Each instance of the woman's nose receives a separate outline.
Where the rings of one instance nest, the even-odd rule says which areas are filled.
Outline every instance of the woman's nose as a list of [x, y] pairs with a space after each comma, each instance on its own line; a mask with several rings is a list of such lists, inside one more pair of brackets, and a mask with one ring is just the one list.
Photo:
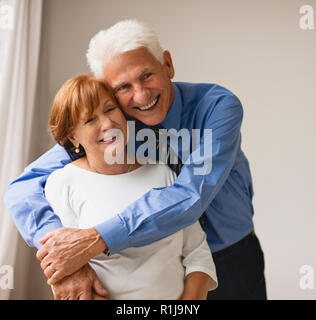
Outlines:
[[104, 113], [100, 119], [101, 125], [101, 130], [104, 131], [105, 131], [112, 128], [113, 126], [111, 119], [106, 115]]

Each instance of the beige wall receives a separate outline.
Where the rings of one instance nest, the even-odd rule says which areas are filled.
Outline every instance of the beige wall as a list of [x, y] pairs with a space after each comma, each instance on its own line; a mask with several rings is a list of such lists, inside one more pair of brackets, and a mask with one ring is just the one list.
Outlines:
[[[232, 90], [242, 101], [245, 113], [243, 127], [243, 148], [250, 161], [254, 183], [255, 227], [265, 253], [268, 294], [270, 299], [316, 299], [316, 290], [302, 290], [299, 286], [300, 276], [299, 269], [303, 264], [311, 265], [316, 271], [316, 256], [314, 252], [316, 216], [315, 193], [316, 169], [315, 130], [316, 108], [316, 30], [300, 30], [299, 25], [299, 7], [305, 4], [313, 5], [316, 15], [316, 0], [271, 0], [265, 1], [243, 0], [175, 0], [171, 1], [135, 0], [131, 1], [119, 0], [44, 0], [44, 9], [39, 83], [33, 138], [33, 159], [53, 145], [47, 133], [47, 121], [50, 105], [57, 90], [66, 79], [76, 74], [89, 72], [84, 55], [90, 38], [98, 31], [122, 19], [135, 18], [148, 22], [157, 32], [164, 47], [171, 51], [176, 69], [176, 81], [215, 82]], [[29, 261], [29, 286], [24, 290], [30, 298], [49, 298], [51, 295], [34, 257]], [[15, 286], [15, 297], [22, 296], [17, 280]]]

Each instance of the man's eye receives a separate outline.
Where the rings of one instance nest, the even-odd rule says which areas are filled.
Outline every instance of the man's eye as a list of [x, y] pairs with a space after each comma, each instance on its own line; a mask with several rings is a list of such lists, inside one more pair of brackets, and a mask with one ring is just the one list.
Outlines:
[[117, 92], [123, 91], [129, 88], [129, 85], [127, 84], [125, 85], [123, 85], [119, 87], [116, 91]]
[[145, 75], [144, 73], [143, 79], [145, 80], [151, 77], [152, 73], [146, 73]]

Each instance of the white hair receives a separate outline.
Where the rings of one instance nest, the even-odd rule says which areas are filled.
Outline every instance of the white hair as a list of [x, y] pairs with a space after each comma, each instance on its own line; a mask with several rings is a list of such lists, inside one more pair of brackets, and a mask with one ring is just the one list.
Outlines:
[[86, 54], [89, 66], [94, 75], [98, 78], [104, 78], [104, 67], [115, 55], [143, 47], [147, 48], [152, 55], [161, 63], [164, 63], [163, 54], [163, 50], [160, 45], [158, 38], [154, 31], [145, 24], [136, 20], [125, 20], [119, 22], [107, 29], [99, 31], [91, 40]]

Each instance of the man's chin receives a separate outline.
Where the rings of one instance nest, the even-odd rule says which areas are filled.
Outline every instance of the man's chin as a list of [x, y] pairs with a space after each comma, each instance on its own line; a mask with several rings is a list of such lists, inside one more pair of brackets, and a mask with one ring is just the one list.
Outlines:
[[163, 113], [159, 110], [155, 111], [157, 112], [151, 112], [151, 113], [144, 111], [140, 111], [132, 115], [129, 115], [133, 118], [136, 119], [145, 124], [149, 126], [152, 126], [160, 124], [164, 120], [166, 115], [162, 114]]
[[159, 124], [165, 119], [161, 117], [156, 118], [158, 117], [153, 118], [147, 117], [139, 117], [136, 119], [148, 126], [154, 126]]

